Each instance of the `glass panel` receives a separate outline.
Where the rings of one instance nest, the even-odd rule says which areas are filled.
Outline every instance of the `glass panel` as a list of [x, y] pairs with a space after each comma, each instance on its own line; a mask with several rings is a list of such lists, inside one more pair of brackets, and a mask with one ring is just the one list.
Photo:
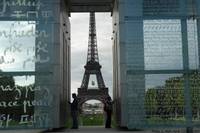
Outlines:
[[184, 103], [184, 79], [182, 74], [152, 74], [150, 75], [146, 75], [145, 78], [146, 82], [145, 103], [146, 115], [147, 123], [150, 124], [156, 124], [160, 125], [165, 124], [183, 124], [187, 121], [185, 120]]
[[45, 111], [39, 113], [37, 109], [42, 108], [46, 110], [50, 111], [53, 104], [53, 96], [51, 91], [50, 93], [50, 86], [46, 85], [38, 85], [35, 81], [35, 76], [1, 76], [0, 79], [0, 95], [1, 93], [0, 102], [0, 127], [3, 128], [14, 128], [21, 127], [25, 128], [46, 127], [49, 123], [50, 118], [49, 116], [49, 112], [45, 112]]
[[[58, 100], [61, 100], [60, 93], [56, 94], [53, 92], [55, 91], [64, 89], [67, 86], [60, 83], [64, 83], [60, 77], [65, 77], [61, 73], [60, 68], [66, 68], [60, 57], [63, 52], [59, 49], [62, 49], [60, 45], [65, 45], [59, 41], [63, 39], [59, 37], [60, 31], [60, 11], [57, 10], [62, 4], [53, 0], [19, 0], [15, 1], [9, 0], [0, 0], [0, 96], [0, 128], [8, 129], [19, 128], [47, 128], [54, 127], [59, 124], [57, 117], [60, 113], [57, 109], [59, 108]], [[63, 116], [66, 116], [66, 108], [63, 112]], [[65, 105], [62, 101], [62, 105], [67, 106], [67, 102]], [[67, 20], [67, 16], [63, 15]]]
[[34, 76], [28, 77], [22, 76], [18, 77], [6, 76], [1, 76], [0, 79], [0, 95], [1, 93], [0, 102], [0, 127], [3, 128], [21, 126], [33, 126], [34, 107], [33, 104], [35, 102], [34, 97], [35, 85]]
[[195, 72], [191, 74], [190, 75], [190, 87], [192, 99], [191, 100], [192, 107], [193, 119], [194, 124], [200, 124], [200, 74], [199, 72]]
[[[121, 51], [120, 55], [125, 54], [126, 60], [122, 60], [121, 68], [122, 72], [121, 79], [122, 87], [121, 91], [124, 96], [122, 103], [123, 106], [122, 113], [128, 120], [129, 127], [133, 129], [140, 127], [186, 127], [191, 126], [191, 118], [195, 126], [193, 127], [199, 126], [200, 113], [199, 104], [200, 91], [199, 86], [199, 73], [193, 71], [199, 71], [199, 42], [198, 27], [199, 20], [197, 19], [199, 14], [200, 4], [199, 0], [126, 0], [126, 3], [119, 3], [121, 27], [122, 30], [120, 43]], [[122, 73], [127, 70], [126, 76]], [[190, 78], [187, 77], [189, 73]], [[124, 123], [126, 120], [122, 119]]]
[[182, 54], [182, 46], [181, 31], [181, 27], [180, 20], [145, 20], [144, 23], [144, 45], [145, 65], [145, 70], [164, 70], [179, 69], [183, 69]]
[[198, 44], [197, 29], [197, 21], [193, 19], [191, 19], [187, 21], [188, 31], [188, 44], [189, 60], [189, 65], [190, 69], [198, 69], [199, 65]]
[[144, 0], [143, 5], [143, 10], [144, 8], [143, 12], [144, 16], [148, 16], [161, 15], [168, 15], [173, 16], [180, 15], [180, 7], [181, 3], [180, 0]]
[[1, 21], [0, 24], [0, 40], [1, 44], [0, 51], [0, 69], [4, 71], [34, 71], [35, 69], [35, 42], [35, 24], [29, 23], [30, 22], [18, 21]]

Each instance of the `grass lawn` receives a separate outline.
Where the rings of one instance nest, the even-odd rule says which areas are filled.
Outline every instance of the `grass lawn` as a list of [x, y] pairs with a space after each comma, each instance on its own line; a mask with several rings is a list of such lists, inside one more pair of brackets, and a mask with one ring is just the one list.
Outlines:
[[80, 125], [85, 126], [100, 126], [104, 125], [104, 115], [102, 114], [86, 114], [88, 115], [84, 114], [81, 114], [80, 117]]

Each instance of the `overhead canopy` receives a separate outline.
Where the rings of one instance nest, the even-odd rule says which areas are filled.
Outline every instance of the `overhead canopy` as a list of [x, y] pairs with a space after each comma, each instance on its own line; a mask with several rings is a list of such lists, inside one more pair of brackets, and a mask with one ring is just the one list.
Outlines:
[[93, 11], [98, 12], [111, 12], [112, 10], [112, 4], [114, 0], [67, 0], [69, 6], [70, 12], [89, 12]]

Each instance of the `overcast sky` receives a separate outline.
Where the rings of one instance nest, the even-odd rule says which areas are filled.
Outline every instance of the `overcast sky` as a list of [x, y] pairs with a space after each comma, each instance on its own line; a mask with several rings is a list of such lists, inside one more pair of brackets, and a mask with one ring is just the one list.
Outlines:
[[[75, 14], [71, 14], [70, 23], [71, 21], [71, 54], [72, 52], [71, 60], [72, 58], [71, 65], [72, 70], [71, 68], [72, 77], [71, 84], [72, 92], [78, 93], [77, 92], [77, 88], [79, 88], [81, 84], [84, 72], [84, 65], [86, 64], [87, 54], [88, 43], [89, 29], [89, 13], [73, 13]], [[112, 33], [112, 18], [110, 13], [96, 13], [96, 22], [97, 28], [96, 26], [97, 34], [97, 41], [100, 64], [102, 65], [102, 74], [106, 85], [109, 89], [109, 92], [112, 96], [112, 39], [111, 41]], [[94, 81], [96, 81], [95, 78]]]

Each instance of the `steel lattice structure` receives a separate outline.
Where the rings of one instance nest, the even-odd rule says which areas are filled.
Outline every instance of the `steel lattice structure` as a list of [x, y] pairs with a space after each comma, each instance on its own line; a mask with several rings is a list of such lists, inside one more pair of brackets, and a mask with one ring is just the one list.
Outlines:
[[87, 58], [87, 62], [85, 66], [85, 71], [81, 86], [81, 88], [83, 88], [87, 89], [88, 87], [89, 79], [91, 74], [95, 74], [97, 78], [98, 86], [98, 88], [105, 88], [105, 84], [101, 73], [101, 65], [99, 63], [98, 51], [97, 44], [96, 27], [95, 17], [95, 13], [93, 12], [91, 12], [90, 15], [90, 21], [89, 34], [88, 51]]
[[[97, 44], [96, 25], [95, 16], [95, 12], [90, 12], [90, 17], [89, 36], [88, 46], [87, 61], [85, 67], [84, 65], [85, 71], [81, 86], [78, 90], [78, 96], [81, 104], [88, 100], [93, 99], [99, 100], [103, 102], [105, 101], [106, 97], [108, 97], [108, 88], [106, 88], [101, 71], [101, 67], [102, 67], [99, 63], [98, 51]], [[97, 82], [98, 84], [98, 88], [94, 89], [88, 89], [88, 87], [90, 76], [91, 74], [96, 75]]]

